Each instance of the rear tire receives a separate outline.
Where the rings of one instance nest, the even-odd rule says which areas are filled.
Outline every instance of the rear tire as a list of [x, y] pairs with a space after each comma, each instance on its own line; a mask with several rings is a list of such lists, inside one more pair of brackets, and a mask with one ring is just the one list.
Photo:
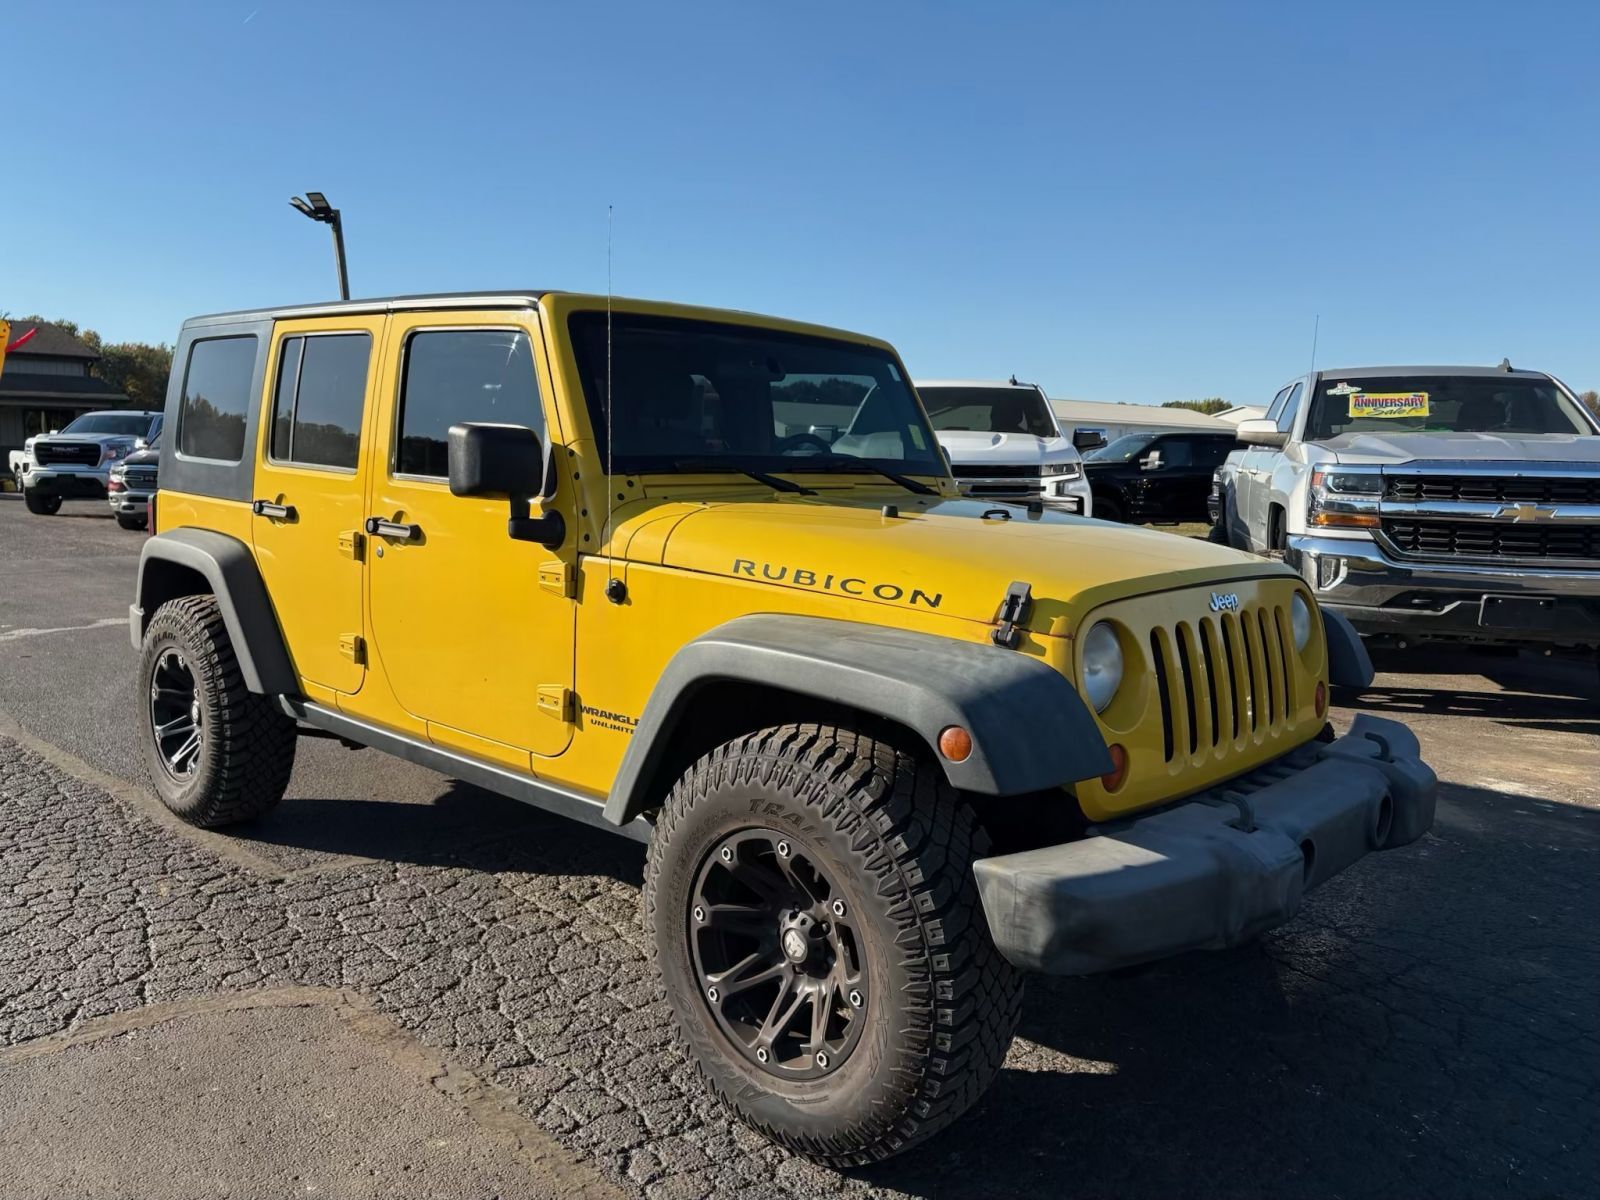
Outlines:
[[168, 809], [189, 824], [214, 829], [259, 817], [278, 803], [286, 789], [296, 750], [296, 724], [265, 696], [248, 691], [216, 599], [206, 594], [173, 599], [156, 610], [145, 632], [139, 672], [140, 704], [148, 766], [158, 794]]
[[[992, 1082], [1010, 1043], [1020, 1011], [1021, 978], [990, 940], [970, 864], [989, 850], [986, 835], [936, 764], [845, 727], [786, 725], [743, 736], [707, 754], [676, 783], [661, 812], [647, 858], [644, 896], [655, 961], [672, 1011], [678, 1042], [714, 1093], [748, 1125], [793, 1151], [834, 1167], [863, 1165], [896, 1155], [959, 1118]], [[811, 950], [794, 950], [795, 921]]]
[[147, 529], [148, 521], [146, 517], [138, 516], [129, 516], [118, 514], [116, 518], [119, 525], [122, 529], [132, 531], [143, 531]]
[[27, 509], [30, 513], [37, 515], [55, 515], [62, 506], [62, 499], [59, 495], [43, 494], [37, 489], [24, 489], [24, 498]]

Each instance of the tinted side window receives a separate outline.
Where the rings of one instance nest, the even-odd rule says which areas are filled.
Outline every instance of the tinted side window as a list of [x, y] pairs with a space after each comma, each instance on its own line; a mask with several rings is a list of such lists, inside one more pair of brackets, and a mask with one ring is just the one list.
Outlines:
[[1187, 467], [1193, 465], [1193, 445], [1189, 438], [1165, 438], [1160, 440], [1154, 448], [1159, 451], [1164, 465], [1171, 467]]
[[193, 344], [186, 367], [179, 413], [178, 451], [188, 457], [234, 462], [242, 460], [245, 437], [245, 424], [257, 346], [254, 335], [198, 341]]
[[357, 464], [371, 343], [368, 333], [296, 337], [284, 340], [274, 407], [271, 452], [275, 460], [353, 470]]
[[395, 473], [439, 478], [447, 475], [447, 431], [451, 425], [476, 421], [529, 426], [545, 441], [544, 422], [528, 335], [519, 329], [417, 331], [407, 341], [399, 416], [399, 435], [395, 453]]
[[1204, 438], [1198, 440], [1195, 449], [1195, 465], [1209, 468], [1219, 466], [1225, 459], [1228, 453], [1235, 447], [1236, 443], [1230, 440], [1221, 438]]
[[1277, 429], [1282, 432], [1289, 432], [1295, 420], [1303, 391], [1303, 383], [1296, 383], [1291, 393], [1277, 418]]

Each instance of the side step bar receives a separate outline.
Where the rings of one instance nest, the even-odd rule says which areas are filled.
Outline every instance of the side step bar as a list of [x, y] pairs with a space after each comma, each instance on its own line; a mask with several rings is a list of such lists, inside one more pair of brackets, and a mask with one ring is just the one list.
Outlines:
[[653, 833], [653, 824], [641, 816], [620, 827], [604, 818], [605, 797], [593, 798], [490, 764], [342, 714], [312, 702], [286, 696], [277, 697], [282, 710], [296, 720], [344, 740], [381, 750], [448, 776], [570, 819], [648, 844]]

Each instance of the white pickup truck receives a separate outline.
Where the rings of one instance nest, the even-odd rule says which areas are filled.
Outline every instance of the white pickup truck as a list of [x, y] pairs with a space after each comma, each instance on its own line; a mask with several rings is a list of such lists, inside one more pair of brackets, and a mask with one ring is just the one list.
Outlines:
[[1363, 634], [1403, 644], [1431, 639], [1546, 646], [1600, 647], [1600, 425], [1559, 379], [1504, 363], [1499, 368], [1392, 366], [1323, 370], [1292, 381], [1277, 393], [1264, 419], [1241, 421], [1237, 433], [1243, 445], [1217, 474], [1218, 538], [1242, 549], [1281, 554], [1315, 589], [1320, 603], [1341, 613]]
[[1079, 453], [1105, 445], [1105, 437], [1096, 433], [1066, 437], [1043, 390], [1035, 384], [1020, 383], [1014, 378], [1008, 381], [973, 381], [939, 380], [917, 381], [915, 385], [940, 444], [963, 491], [976, 498], [1037, 505], [1052, 511], [1091, 516], [1092, 495]]

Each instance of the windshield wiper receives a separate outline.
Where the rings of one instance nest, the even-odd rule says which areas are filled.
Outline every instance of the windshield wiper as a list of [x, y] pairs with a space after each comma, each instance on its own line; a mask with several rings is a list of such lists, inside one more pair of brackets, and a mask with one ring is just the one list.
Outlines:
[[827, 469], [837, 470], [847, 473], [874, 473], [887, 479], [915, 494], [924, 495], [939, 495], [938, 490], [907, 476], [884, 468], [870, 461], [849, 456], [808, 456], [798, 461], [824, 464]]
[[690, 458], [674, 460], [671, 464], [675, 470], [687, 471], [729, 472], [743, 475], [779, 492], [803, 495], [817, 495], [815, 491], [792, 481], [767, 473], [733, 465], [724, 460], [713, 458]]

